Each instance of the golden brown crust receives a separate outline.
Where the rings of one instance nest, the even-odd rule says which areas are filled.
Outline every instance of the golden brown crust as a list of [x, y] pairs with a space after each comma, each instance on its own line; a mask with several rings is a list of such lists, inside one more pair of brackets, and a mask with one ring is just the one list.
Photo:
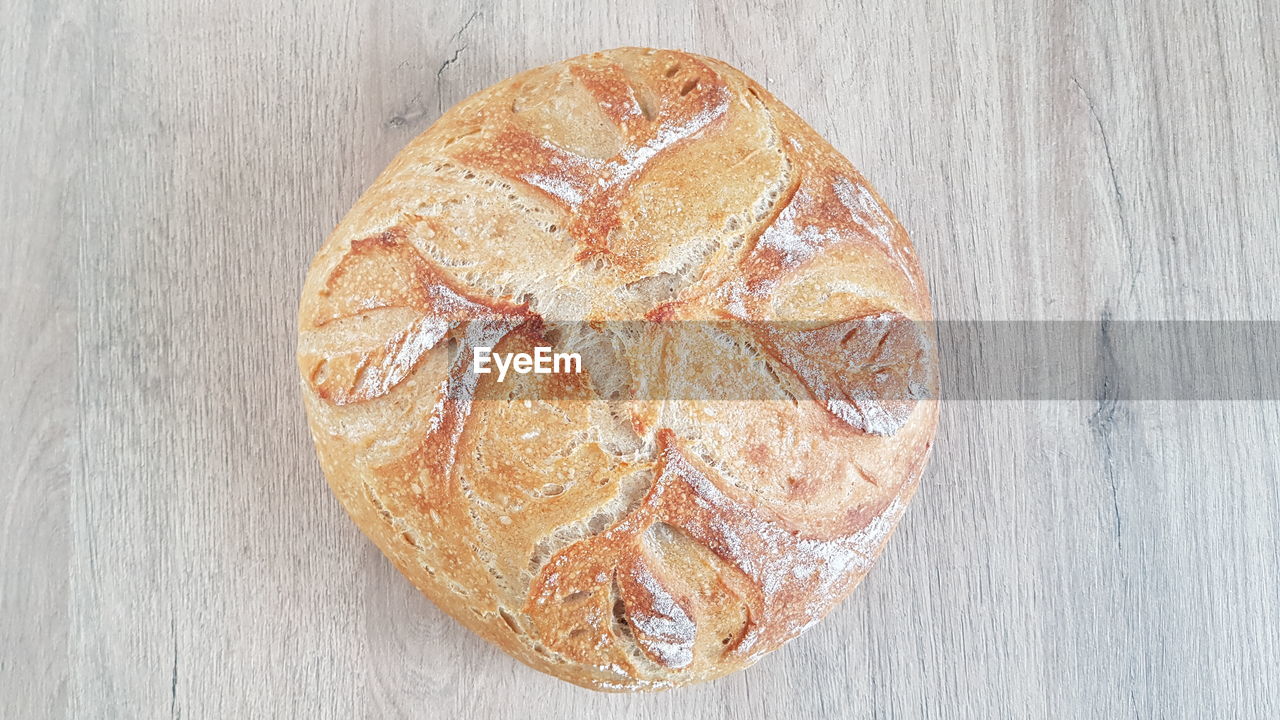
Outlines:
[[[424, 594], [468, 627], [539, 670], [596, 690], [657, 689], [710, 679], [749, 665], [820, 619], [864, 577], [905, 508], [927, 460], [937, 418], [937, 378], [927, 289], [906, 234], [863, 177], [798, 117], [743, 74], [713, 59], [677, 52], [627, 48], [585, 56], [523, 73], [463, 101], [403, 150], [337, 228], [314, 260], [301, 297], [298, 361], [311, 428], [328, 481], [358, 525]], [[512, 352], [543, 345], [584, 353], [586, 372], [575, 375], [523, 375], [505, 382], [467, 372], [473, 346]]]

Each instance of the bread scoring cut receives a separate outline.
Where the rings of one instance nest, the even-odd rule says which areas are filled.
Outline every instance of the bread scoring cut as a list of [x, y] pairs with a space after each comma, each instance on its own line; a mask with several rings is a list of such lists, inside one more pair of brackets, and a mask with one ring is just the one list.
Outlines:
[[[329, 484], [355, 521], [409, 579], [449, 614], [520, 660], [568, 681], [601, 690], [650, 690], [708, 680], [749, 665], [818, 621], [864, 577], [905, 508], [928, 458], [937, 418], [937, 381], [927, 289], [908, 237], [865, 179], [797, 116], [743, 74], [718, 61], [682, 52], [627, 48], [588, 55], [523, 73], [462, 101], [401, 152], [330, 236], [311, 265], [300, 303], [298, 361], [312, 434]], [[476, 347], [527, 354], [542, 346], [582, 354], [581, 374], [476, 375], [468, 369]]]

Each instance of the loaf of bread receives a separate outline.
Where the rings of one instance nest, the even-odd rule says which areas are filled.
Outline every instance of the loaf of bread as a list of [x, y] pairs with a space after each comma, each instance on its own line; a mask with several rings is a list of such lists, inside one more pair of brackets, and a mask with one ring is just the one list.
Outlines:
[[[682, 52], [629, 48], [591, 54], [520, 74], [461, 101], [400, 153], [328, 238], [310, 267], [300, 302], [298, 363], [311, 430], [328, 483], [357, 524], [413, 584], [455, 619], [537, 670], [589, 688], [618, 691], [651, 690], [704, 681], [750, 665], [817, 622], [862, 580], [904, 511], [928, 458], [937, 420], [937, 377], [926, 283], [904, 230], [864, 178], [793, 112], [746, 76], [721, 62]], [[477, 372], [476, 352], [536, 354], [538, 346], [579, 356], [579, 369], [507, 374]]]

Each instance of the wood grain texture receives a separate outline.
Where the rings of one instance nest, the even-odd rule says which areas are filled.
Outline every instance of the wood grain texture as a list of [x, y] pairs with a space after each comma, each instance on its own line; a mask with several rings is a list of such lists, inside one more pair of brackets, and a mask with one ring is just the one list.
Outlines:
[[602, 696], [538, 675], [463, 630], [426, 602], [353, 527], [325, 486], [306, 433], [293, 372], [294, 310], [306, 264], [324, 236], [399, 147], [462, 97], [529, 66], [619, 44], [677, 47], [722, 58], [763, 82], [862, 168], [913, 233], [941, 319], [1280, 319], [1280, 4], [1247, 0], [785, 3], [514, 3], [71, 2], [0, 0], [0, 219], [9, 236], [0, 246], [0, 458], [0, 713], [6, 717], [593, 717], [1273, 717], [1280, 713], [1280, 442], [1277, 402], [1039, 402], [948, 402], [933, 464], [904, 523], [864, 586], [821, 625], [753, 669], [706, 686], [656, 695]]

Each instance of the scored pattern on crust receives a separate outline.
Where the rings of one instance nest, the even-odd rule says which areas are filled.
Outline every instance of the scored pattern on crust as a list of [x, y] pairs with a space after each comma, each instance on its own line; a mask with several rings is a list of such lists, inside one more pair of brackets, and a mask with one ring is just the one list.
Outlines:
[[696, 76], [692, 81], [663, 74], [657, 81], [658, 108], [645, 109], [621, 67], [612, 62], [602, 66], [570, 65], [572, 76], [591, 93], [606, 117], [615, 125], [622, 139], [621, 152], [602, 161], [564, 149], [513, 122], [504, 127], [488, 148], [463, 153], [461, 160], [537, 189], [572, 214], [567, 232], [580, 244], [579, 261], [600, 253], [611, 253], [609, 234], [618, 227], [620, 200], [653, 161], [721, 120], [729, 108], [729, 90], [714, 71], [699, 60], [690, 58], [687, 62], [695, 67]]
[[[904, 508], [927, 454], [927, 445], [874, 503], [832, 510], [834, 532], [816, 533], [776, 513], [703, 461], [670, 427], [653, 428], [656, 449], [650, 484], [640, 501], [610, 525], [556, 550], [533, 573], [518, 622], [503, 614], [506, 625], [544, 656], [520, 656], [549, 672], [568, 662], [584, 668], [574, 681], [615, 689], [658, 687], [699, 666], [698, 679], [749, 663], [815, 623], [862, 578]], [[770, 321], [778, 284], [837, 247], [853, 246], [884, 258], [918, 294], [924, 285], [906, 238], [862, 179], [826, 154], [809, 151], [792, 137], [783, 147], [795, 177], [764, 218], [749, 230], [734, 273], [698, 297], [684, 299], [744, 328], [777, 367], [785, 368], [834, 422], [857, 436], [893, 438], [910, 420], [933, 380], [928, 339], [918, 325], [898, 309], [868, 300], [836, 321], [790, 329]], [[477, 541], [462, 548], [425, 548], [406, 530], [405, 539], [423, 557], [433, 552], [452, 589], [482, 581], [461, 577], [467, 564], [484, 565], [478, 521], [455, 471], [459, 443], [475, 403], [477, 380], [465, 371], [474, 345], [495, 346], [512, 332], [542, 338], [542, 319], [527, 305], [469, 289], [416, 249], [401, 224], [379, 234], [354, 240], [311, 298], [303, 325], [311, 330], [388, 308], [412, 309], [414, 318], [391, 335], [350, 350], [299, 356], [304, 379], [321, 401], [343, 407], [383, 399], [450, 339], [457, 345], [426, 433], [402, 459], [378, 468], [368, 495], [396, 530], [428, 520], [468, 526]], [[696, 71], [696, 82], [664, 74], [651, 79], [652, 107], [643, 104], [624, 68], [612, 61], [570, 64], [570, 75], [590, 94], [622, 139], [619, 154], [601, 161], [569, 150], [510, 121], [498, 126], [484, 144], [458, 153], [458, 161], [529, 189], [561, 209], [581, 263], [605, 254], [618, 263], [627, 251], [609, 244], [628, 194], [654, 160], [724, 126], [731, 114], [731, 89], [712, 67], [691, 55], [671, 54]], [[746, 621], [708, 658], [700, 631], [701, 602], [684, 593], [644, 538], [656, 526], [671, 528], [716, 557], [716, 594], [742, 603]], [[656, 321], [678, 317], [677, 303], [664, 302], [645, 317]], [[488, 593], [500, 591], [484, 577]]]
[[418, 318], [377, 347], [334, 355], [314, 355], [303, 359], [307, 379], [320, 397], [339, 406], [383, 396], [406, 379], [424, 357], [453, 330], [463, 324], [492, 323], [498, 318], [532, 318], [527, 310], [507, 302], [484, 300], [456, 288], [443, 274], [405, 241], [402, 228], [393, 228], [378, 235], [353, 242], [350, 250], [331, 272], [319, 294], [310, 322], [313, 328], [321, 328], [330, 322], [380, 309], [408, 308], [419, 312]]
[[[532, 586], [525, 610], [560, 653], [580, 662], [598, 665], [629, 665], [628, 659], [611, 642], [613, 635], [604, 609], [614, 600], [610, 588], [615, 584], [634, 638], [651, 659], [671, 669], [690, 664], [698, 626], [689, 617], [694, 611], [676, 599], [659, 579], [663, 574], [643, 545], [643, 535], [656, 522], [675, 527], [702, 544], [742, 575], [745, 582], [727, 582], [724, 590], [746, 604], [748, 621], [740, 633], [725, 644], [725, 651], [751, 660], [773, 649], [810, 626], [867, 571], [885, 533], [902, 508], [897, 498], [874, 517], [852, 519], [853, 532], [830, 539], [804, 537], [727, 483], [683, 449], [671, 429], [657, 431], [659, 458], [654, 481], [640, 506], [607, 531], [569, 546], [548, 562]], [[565, 611], [566, 604], [580, 606]]]

